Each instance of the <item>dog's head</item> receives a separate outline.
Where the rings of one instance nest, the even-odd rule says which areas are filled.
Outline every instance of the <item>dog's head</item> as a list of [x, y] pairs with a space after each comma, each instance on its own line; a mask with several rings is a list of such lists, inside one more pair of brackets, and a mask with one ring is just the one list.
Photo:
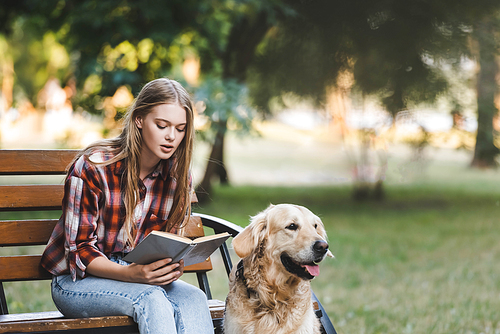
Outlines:
[[252, 255], [259, 257], [266, 256], [271, 261], [282, 266], [285, 270], [303, 279], [311, 279], [319, 274], [318, 264], [327, 256], [333, 256], [328, 247], [325, 228], [320, 218], [304, 207], [290, 204], [270, 205], [266, 210], [252, 217], [251, 224], [233, 239], [233, 246], [237, 255], [242, 258]]

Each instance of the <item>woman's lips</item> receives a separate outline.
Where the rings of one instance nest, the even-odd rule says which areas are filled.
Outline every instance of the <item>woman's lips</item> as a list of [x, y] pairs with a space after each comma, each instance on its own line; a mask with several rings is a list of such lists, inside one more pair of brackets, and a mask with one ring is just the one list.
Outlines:
[[160, 147], [162, 151], [166, 153], [170, 153], [173, 149], [174, 147], [170, 145], [161, 145]]

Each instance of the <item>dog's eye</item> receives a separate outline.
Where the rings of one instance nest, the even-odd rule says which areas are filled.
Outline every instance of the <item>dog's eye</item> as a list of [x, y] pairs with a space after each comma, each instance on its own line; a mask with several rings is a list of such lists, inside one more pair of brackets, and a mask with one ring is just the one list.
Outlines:
[[292, 223], [286, 227], [286, 229], [293, 230], [293, 231], [298, 229], [298, 225], [294, 223]]
[[314, 226], [316, 230], [318, 226], [318, 225], [319, 224], [315, 224]]

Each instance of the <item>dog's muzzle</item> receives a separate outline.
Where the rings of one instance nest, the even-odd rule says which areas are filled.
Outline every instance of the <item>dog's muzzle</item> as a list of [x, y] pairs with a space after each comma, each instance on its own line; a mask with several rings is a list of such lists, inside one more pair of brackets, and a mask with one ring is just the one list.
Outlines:
[[315, 242], [313, 246], [313, 250], [315, 257], [315, 262], [317, 262], [321, 261], [327, 252], [329, 247], [328, 243], [322, 240], [319, 240]]

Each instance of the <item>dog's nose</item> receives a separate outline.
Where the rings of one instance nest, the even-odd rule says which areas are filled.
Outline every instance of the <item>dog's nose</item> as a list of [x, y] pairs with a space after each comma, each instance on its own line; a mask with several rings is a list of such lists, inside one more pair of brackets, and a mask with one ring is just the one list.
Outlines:
[[323, 255], [324, 254], [328, 251], [328, 247], [329, 247], [328, 243], [322, 240], [319, 240], [315, 242], [313, 246], [313, 249], [315, 253]]

